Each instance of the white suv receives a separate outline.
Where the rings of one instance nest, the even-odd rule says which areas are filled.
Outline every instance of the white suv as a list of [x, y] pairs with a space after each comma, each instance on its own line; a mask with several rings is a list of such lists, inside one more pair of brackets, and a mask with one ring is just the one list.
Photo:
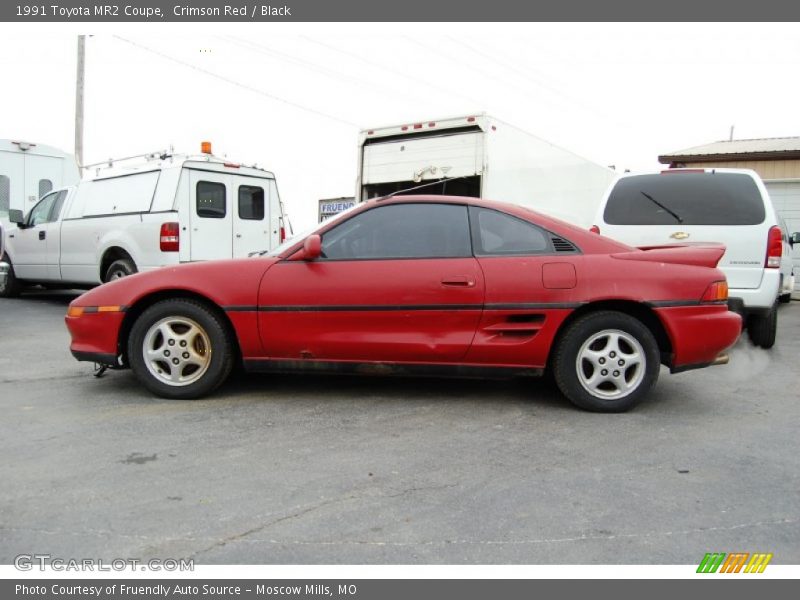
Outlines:
[[755, 172], [748, 170], [718, 169], [671, 169], [660, 173], [623, 175], [612, 184], [600, 205], [593, 228], [596, 232], [634, 246], [660, 245], [679, 242], [718, 242], [726, 244], [726, 251], [718, 266], [726, 275], [729, 286], [729, 307], [743, 315], [750, 339], [760, 347], [769, 348], [774, 345], [777, 327], [777, 299], [785, 288], [781, 266], [784, 250], [784, 235], [764, 184]]

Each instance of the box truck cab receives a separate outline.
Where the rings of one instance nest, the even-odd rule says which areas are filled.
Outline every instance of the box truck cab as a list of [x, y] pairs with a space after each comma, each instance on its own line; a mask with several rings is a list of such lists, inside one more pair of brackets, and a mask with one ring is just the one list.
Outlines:
[[16, 224], [6, 231], [5, 276], [0, 272], [0, 295], [15, 295], [27, 284], [41, 284], [68, 287], [88, 287], [137, 272], [185, 262], [240, 257], [277, 246], [284, 239], [283, 212], [274, 174], [259, 168], [246, 166], [207, 154], [188, 156], [155, 153], [136, 163], [95, 169], [91, 176], [78, 184], [48, 193], [27, 214], [11, 209], [11, 220]]
[[41, 197], [53, 190], [75, 184], [80, 178], [77, 165], [73, 156], [56, 148], [37, 143], [4, 139], [0, 141], [0, 223], [8, 225], [8, 211], [12, 209], [28, 212]]
[[419, 189], [418, 193], [458, 195], [504, 200], [528, 207], [585, 227], [589, 226], [602, 197], [615, 175], [614, 171], [583, 158], [486, 114], [413, 122], [392, 126], [363, 129], [359, 136], [359, 155], [356, 199], [361, 202], [404, 190]]

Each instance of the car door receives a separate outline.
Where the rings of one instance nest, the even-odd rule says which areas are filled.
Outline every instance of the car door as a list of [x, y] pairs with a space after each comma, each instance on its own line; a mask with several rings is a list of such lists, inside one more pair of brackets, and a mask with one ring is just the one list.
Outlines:
[[231, 176], [207, 171], [190, 170], [190, 201], [191, 250], [190, 260], [195, 261], [231, 258], [233, 250], [232, 229], [233, 217], [230, 204], [233, 194]]
[[580, 303], [578, 280], [581, 266], [579, 249], [569, 241], [553, 234], [535, 224], [506, 213], [485, 208], [471, 207], [470, 211], [473, 239], [473, 249], [485, 277], [485, 293], [484, 310], [466, 361], [471, 363], [513, 366], [544, 367], [555, 335], [561, 323]]
[[58, 197], [58, 191], [44, 196], [34, 207], [28, 216], [24, 227], [18, 228], [8, 236], [13, 238], [13, 261], [15, 274], [20, 279], [36, 280], [47, 280], [47, 242], [48, 226], [51, 211]]
[[362, 211], [325, 232], [322, 237], [322, 257], [313, 261], [282, 261], [267, 271], [259, 290], [259, 326], [265, 352], [270, 358], [334, 361], [433, 363], [452, 363], [460, 361], [468, 350], [481, 314], [484, 290], [483, 276], [477, 261], [472, 255], [466, 206], [441, 203], [391, 203]]
[[46, 275], [47, 279], [57, 281], [61, 280], [61, 271], [60, 267], [61, 251], [61, 222], [60, 217], [68, 194], [68, 190], [62, 190], [58, 192], [49, 216], [48, 222], [44, 227], [47, 241], [46, 252]]

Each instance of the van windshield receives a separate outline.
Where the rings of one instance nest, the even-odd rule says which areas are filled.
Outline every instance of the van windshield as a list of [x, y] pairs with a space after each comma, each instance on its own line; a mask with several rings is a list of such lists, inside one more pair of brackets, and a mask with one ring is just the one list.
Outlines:
[[746, 174], [732, 173], [675, 173], [642, 175], [623, 178], [619, 180], [612, 190], [604, 212], [604, 222], [613, 225], [754, 225], [764, 222], [765, 210], [761, 194], [753, 179]]

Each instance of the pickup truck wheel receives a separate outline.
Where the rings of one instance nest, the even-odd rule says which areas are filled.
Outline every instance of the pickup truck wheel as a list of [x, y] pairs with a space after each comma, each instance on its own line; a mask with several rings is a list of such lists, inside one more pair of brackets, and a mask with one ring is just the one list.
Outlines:
[[0, 282], [0, 297], [6, 298], [17, 297], [21, 293], [23, 286], [16, 277], [14, 271], [13, 266], [8, 256], [4, 255], [1, 260], [9, 265], [7, 275], [4, 282]]
[[765, 349], [769, 349], [773, 347], [776, 340], [777, 328], [777, 302], [766, 314], [760, 314], [750, 315], [747, 320], [747, 327], [748, 335], [753, 344]]
[[128, 341], [128, 361], [135, 375], [150, 391], [159, 396], [172, 399], [195, 399], [207, 395], [225, 381], [231, 372], [234, 360], [233, 345], [227, 330], [220, 317], [202, 303], [188, 299], [161, 301], [146, 310], [134, 323]]
[[598, 412], [621, 412], [630, 409], [643, 399], [658, 378], [660, 366], [660, 355], [658, 345], [651, 331], [640, 321], [629, 315], [614, 311], [600, 311], [583, 316], [570, 325], [558, 343], [552, 364], [553, 375], [560, 390], [574, 404], [583, 409]]
[[129, 259], [121, 259], [113, 262], [106, 271], [105, 275], [104, 282], [108, 282], [117, 279], [133, 274], [137, 273], [137, 268], [133, 261]]

